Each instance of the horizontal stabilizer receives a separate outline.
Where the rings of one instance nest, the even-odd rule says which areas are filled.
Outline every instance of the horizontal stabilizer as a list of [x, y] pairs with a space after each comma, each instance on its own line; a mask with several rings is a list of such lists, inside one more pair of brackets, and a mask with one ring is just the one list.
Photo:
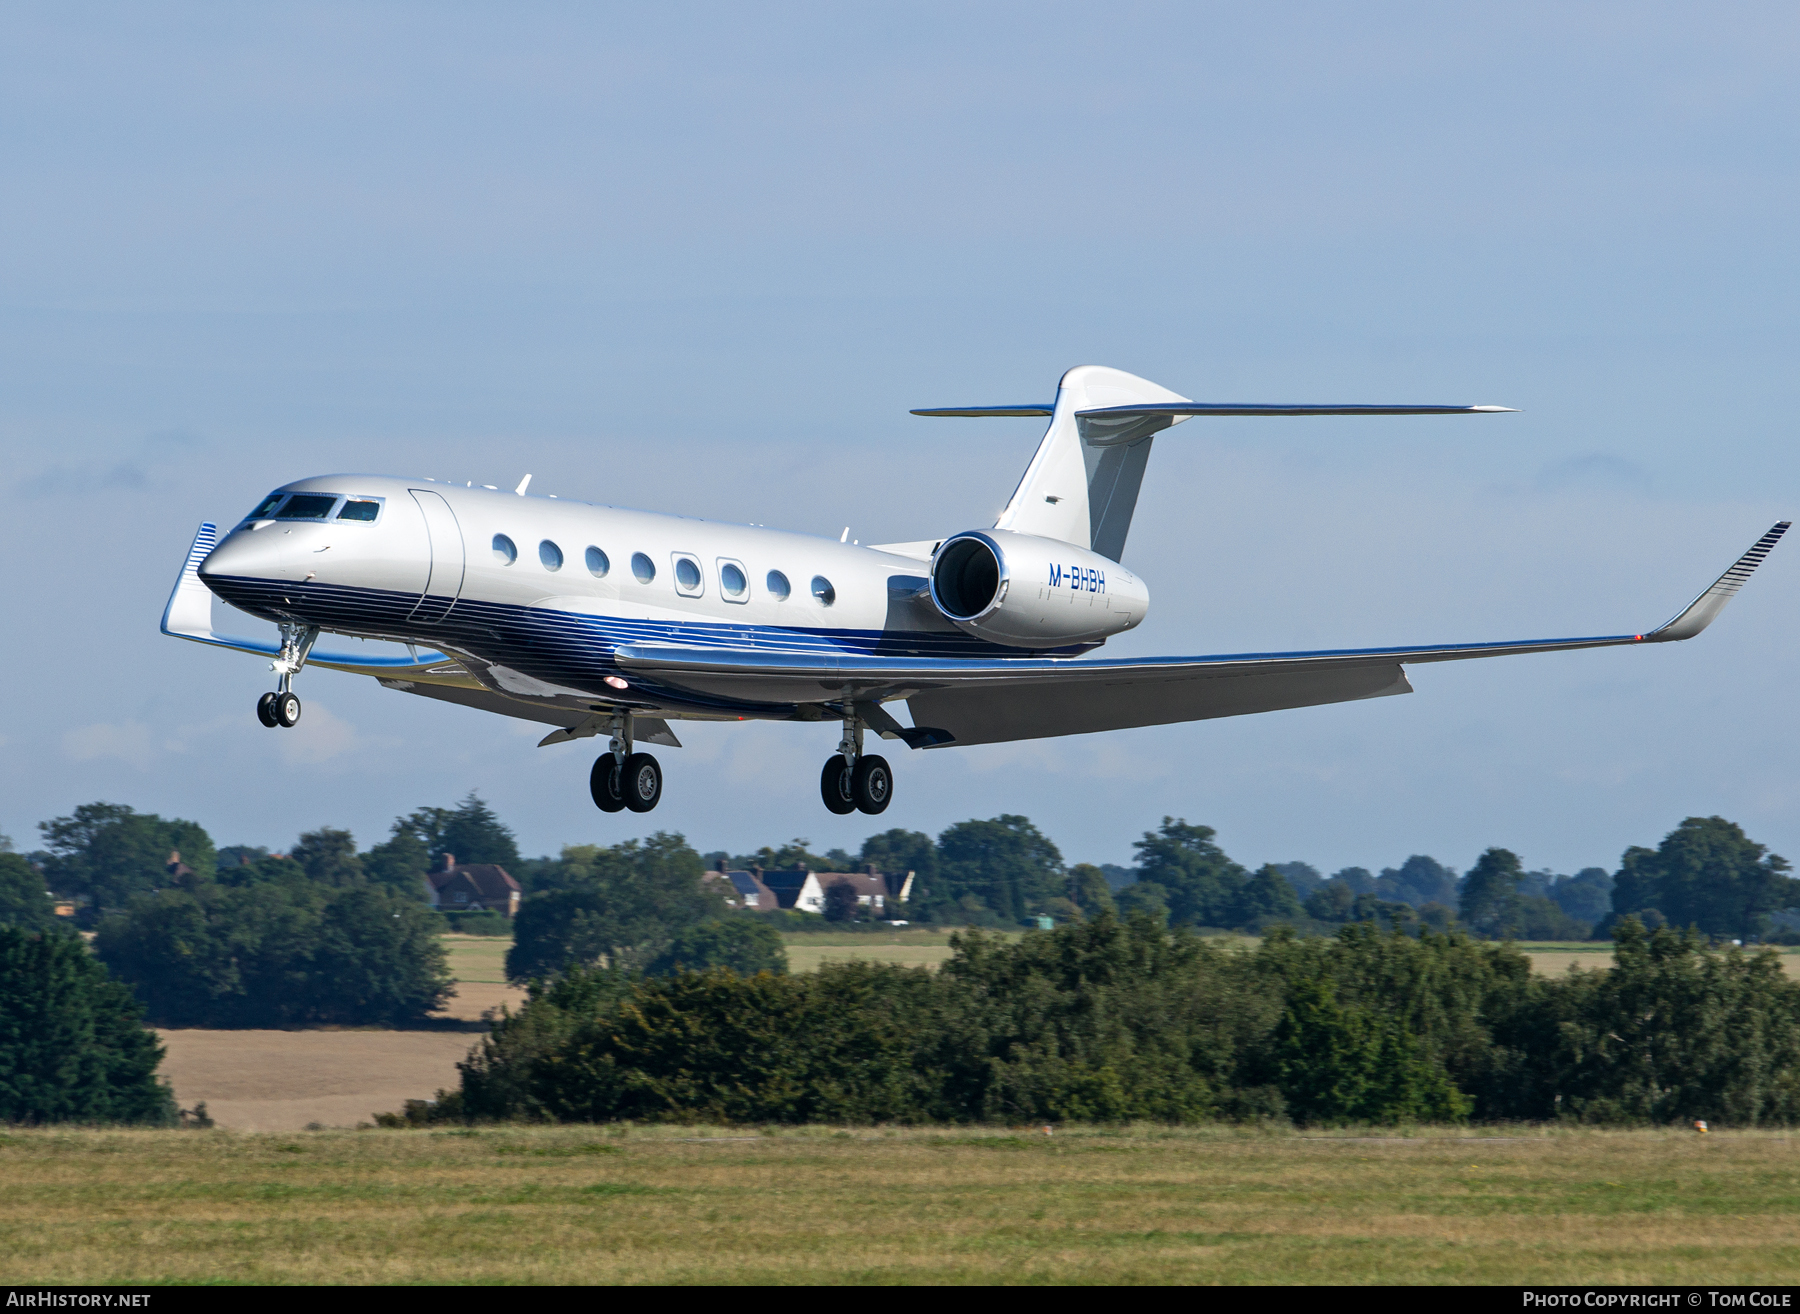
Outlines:
[[1323, 404], [1315, 405], [1273, 404], [1201, 403], [1186, 402], [1125, 405], [1085, 409], [1074, 412], [1081, 437], [1090, 445], [1098, 447], [1133, 442], [1143, 436], [1143, 422], [1160, 419], [1172, 424], [1193, 417], [1271, 416], [1361, 416], [1467, 414], [1512, 412], [1515, 408], [1491, 405], [1463, 406], [1437, 405]]
[[1176, 405], [1130, 405], [1079, 410], [1074, 413], [1081, 418], [1151, 416], [1272, 416], [1515, 413], [1517, 408], [1492, 405], [1290, 404], [1191, 403]]
[[909, 411], [915, 415], [937, 417], [1048, 417], [1054, 414], [1054, 404], [1035, 405], [916, 409]]

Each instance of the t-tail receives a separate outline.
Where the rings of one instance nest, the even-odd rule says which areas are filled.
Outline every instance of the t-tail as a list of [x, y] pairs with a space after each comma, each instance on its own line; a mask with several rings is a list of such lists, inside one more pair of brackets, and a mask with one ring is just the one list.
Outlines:
[[920, 409], [911, 413], [928, 416], [1048, 416], [1051, 422], [1021, 481], [993, 528], [1072, 543], [1120, 562], [1156, 433], [1196, 416], [1263, 416], [1458, 414], [1510, 411], [1502, 406], [1351, 404], [1197, 403], [1145, 379], [1105, 366], [1078, 366], [1064, 373], [1051, 404]]

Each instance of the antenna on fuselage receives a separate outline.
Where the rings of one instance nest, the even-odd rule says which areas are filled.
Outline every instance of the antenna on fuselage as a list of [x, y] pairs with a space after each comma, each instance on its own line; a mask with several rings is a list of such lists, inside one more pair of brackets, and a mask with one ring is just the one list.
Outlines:
[[531, 473], [527, 473], [516, 488], [515, 493], [520, 496], [524, 496], [532, 477]]

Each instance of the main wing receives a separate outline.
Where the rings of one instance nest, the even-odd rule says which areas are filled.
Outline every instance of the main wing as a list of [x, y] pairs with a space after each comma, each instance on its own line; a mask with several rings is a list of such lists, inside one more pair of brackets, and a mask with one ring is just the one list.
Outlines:
[[[1483, 643], [1262, 654], [1106, 660], [1023, 658], [992, 661], [817, 655], [775, 655], [689, 648], [633, 646], [617, 649], [616, 663], [642, 683], [754, 703], [812, 705], [853, 703], [871, 728], [916, 747], [983, 744], [1215, 718], [1412, 692], [1403, 668], [1409, 664], [1686, 640], [1708, 626], [1791, 525], [1785, 520], [1772, 527], [1715, 582], [1669, 622], [1643, 634]], [[896, 699], [907, 700], [915, 726], [903, 728], [880, 705]]]

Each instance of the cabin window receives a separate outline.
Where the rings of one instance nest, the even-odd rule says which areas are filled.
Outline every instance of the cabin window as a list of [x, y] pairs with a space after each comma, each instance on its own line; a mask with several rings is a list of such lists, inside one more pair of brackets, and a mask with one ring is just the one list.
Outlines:
[[542, 565], [548, 571], [554, 572], [560, 570], [563, 564], [563, 555], [559, 547], [553, 542], [549, 540], [542, 540], [539, 545], [538, 554]]
[[639, 552], [633, 554], [631, 561], [632, 571], [634, 576], [640, 584], [649, 584], [654, 580], [656, 573], [655, 565], [646, 554]]
[[780, 570], [773, 570], [768, 573], [765, 583], [768, 592], [778, 600], [784, 601], [790, 596], [791, 588], [788, 578]]
[[323, 519], [329, 516], [338, 499], [334, 495], [299, 494], [291, 496], [276, 515], [276, 519]]
[[491, 545], [494, 557], [502, 566], [510, 566], [517, 560], [517, 550], [513, 541], [507, 536], [503, 534], [495, 534], [491, 541]]
[[594, 545], [586, 548], [585, 557], [586, 567], [595, 578], [604, 578], [610, 571], [610, 562], [605, 552]]
[[721, 593], [729, 601], [742, 602], [748, 599], [748, 583], [746, 575], [741, 565], [733, 561], [721, 561], [719, 567]]
[[337, 519], [364, 522], [373, 522], [377, 520], [382, 504], [377, 500], [359, 499], [348, 499], [338, 514]]
[[829, 580], [822, 576], [813, 576], [811, 582], [811, 594], [822, 606], [829, 607], [833, 605], [836, 599], [835, 588]]
[[699, 563], [692, 556], [679, 555], [674, 558], [675, 583], [677, 592], [686, 596], [699, 596], [703, 591], [703, 579]]
[[270, 516], [274, 509], [282, 500], [285, 494], [277, 492], [269, 495], [245, 518], [249, 520], [261, 519]]

